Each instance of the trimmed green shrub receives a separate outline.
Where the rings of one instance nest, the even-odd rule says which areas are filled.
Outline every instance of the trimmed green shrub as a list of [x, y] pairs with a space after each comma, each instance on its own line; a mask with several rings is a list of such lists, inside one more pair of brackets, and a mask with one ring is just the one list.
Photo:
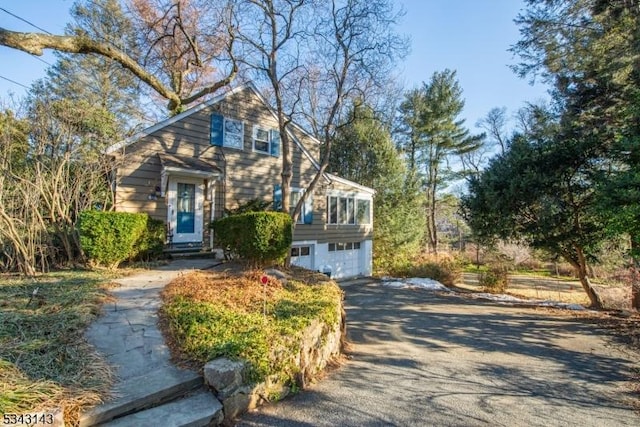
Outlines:
[[232, 251], [242, 258], [254, 264], [265, 264], [273, 262], [281, 263], [285, 260], [292, 242], [292, 220], [288, 214], [281, 212], [251, 212], [231, 216], [213, 221], [210, 226], [214, 231], [217, 244]]
[[136, 245], [145, 232], [149, 218], [147, 214], [103, 211], [82, 211], [79, 217], [78, 227], [82, 249], [88, 257], [90, 264], [115, 268], [123, 261], [136, 256]]
[[505, 293], [509, 283], [507, 266], [500, 264], [495, 265], [491, 265], [487, 271], [481, 273], [479, 277], [479, 283], [482, 287], [484, 292], [493, 293]]
[[134, 256], [136, 259], [148, 261], [148, 260], [157, 259], [162, 254], [164, 247], [166, 236], [166, 225], [164, 221], [159, 220], [149, 217], [144, 231], [137, 243], [134, 249]]

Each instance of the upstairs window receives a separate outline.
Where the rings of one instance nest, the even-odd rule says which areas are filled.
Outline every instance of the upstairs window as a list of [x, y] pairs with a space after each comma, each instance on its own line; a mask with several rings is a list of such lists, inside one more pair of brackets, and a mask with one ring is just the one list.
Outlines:
[[210, 141], [211, 145], [233, 148], [242, 150], [244, 145], [244, 125], [242, 121], [225, 117], [219, 114], [211, 114], [210, 137]]
[[253, 150], [259, 152], [265, 153], [266, 154], [270, 154], [270, 143], [271, 145], [270, 137], [270, 133], [268, 130], [255, 126], [253, 129]]
[[225, 118], [224, 129], [224, 139], [223, 146], [233, 148], [239, 149], [243, 149], [243, 145], [244, 127], [242, 121]]
[[357, 220], [358, 224], [364, 224], [366, 225], [371, 224], [371, 204], [370, 200], [357, 199]]
[[270, 130], [260, 126], [253, 126], [253, 151], [278, 157], [280, 153], [280, 136], [279, 132], [273, 129]]

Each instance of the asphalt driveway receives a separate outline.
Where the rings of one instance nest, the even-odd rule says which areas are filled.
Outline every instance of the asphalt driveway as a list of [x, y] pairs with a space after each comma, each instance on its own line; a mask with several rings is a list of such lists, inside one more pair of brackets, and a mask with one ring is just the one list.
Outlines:
[[244, 426], [474, 426], [478, 425], [521, 426], [639, 426], [640, 418], [632, 409], [628, 377], [640, 364], [637, 355], [613, 343], [607, 332], [570, 316], [554, 316], [545, 312], [417, 290], [390, 289], [373, 282], [345, 286], [349, 338], [352, 343], [351, 359], [308, 390], [244, 417], [238, 424]]

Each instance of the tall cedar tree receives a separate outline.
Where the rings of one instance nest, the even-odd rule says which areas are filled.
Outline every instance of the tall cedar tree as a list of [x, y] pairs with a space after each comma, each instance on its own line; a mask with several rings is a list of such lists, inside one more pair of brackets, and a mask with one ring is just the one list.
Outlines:
[[487, 169], [478, 176], [472, 176], [469, 181], [469, 194], [463, 197], [462, 204], [465, 218], [481, 241], [488, 243], [497, 238], [515, 241], [525, 241], [534, 247], [548, 250], [565, 258], [575, 269], [583, 287], [594, 307], [601, 308], [601, 303], [589, 280], [587, 263], [605, 236], [604, 225], [605, 218], [597, 208], [594, 180], [600, 172], [600, 165], [593, 162], [594, 149], [589, 142], [562, 132], [562, 127], [552, 113], [537, 117], [540, 123], [531, 127], [539, 131], [513, 137], [505, 153], [492, 159]]
[[[522, 75], [540, 75], [554, 86], [554, 97], [565, 133], [570, 133], [598, 148], [590, 151], [596, 155], [590, 161], [603, 165], [603, 171], [595, 182], [597, 205], [608, 220], [604, 225], [611, 235], [629, 234], [636, 268], [640, 254], [640, 127], [640, 68], [636, 65], [640, 51], [640, 8], [637, 0], [547, 0], [543, 2], [527, 0], [527, 7], [516, 21], [521, 27], [521, 40], [511, 49], [523, 59], [515, 69]], [[634, 286], [636, 306], [640, 306], [640, 284]]]

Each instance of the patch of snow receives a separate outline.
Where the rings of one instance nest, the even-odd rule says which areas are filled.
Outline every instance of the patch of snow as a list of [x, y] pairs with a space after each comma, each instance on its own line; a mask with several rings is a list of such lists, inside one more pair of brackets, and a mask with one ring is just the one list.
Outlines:
[[472, 295], [477, 298], [487, 299], [488, 300], [500, 302], [524, 303], [530, 303], [532, 300], [527, 300], [515, 297], [510, 295], [504, 294], [477, 293], [473, 293]]
[[[468, 294], [460, 294], [458, 295], [474, 298], [479, 298], [506, 304], [524, 304], [534, 306], [543, 307], [558, 308], [570, 310], [587, 310], [581, 305], [573, 303], [565, 303], [549, 300], [540, 300], [519, 298], [511, 295], [503, 294], [479, 293], [470, 293]], [[413, 289], [417, 288], [430, 291], [437, 291], [454, 292], [439, 282], [428, 278], [405, 278], [407, 279], [388, 277], [381, 277], [382, 286], [398, 289]]]
[[430, 291], [449, 291], [451, 290], [439, 282], [432, 279], [426, 278], [411, 278], [401, 279], [397, 278], [383, 277], [382, 280], [382, 285], [393, 288], [417, 288]]
[[542, 301], [537, 304], [537, 305], [542, 307], [563, 308], [561, 309], [573, 310], [578, 311], [587, 310], [585, 307], [579, 304], [573, 303], [564, 303], [553, 301]]

